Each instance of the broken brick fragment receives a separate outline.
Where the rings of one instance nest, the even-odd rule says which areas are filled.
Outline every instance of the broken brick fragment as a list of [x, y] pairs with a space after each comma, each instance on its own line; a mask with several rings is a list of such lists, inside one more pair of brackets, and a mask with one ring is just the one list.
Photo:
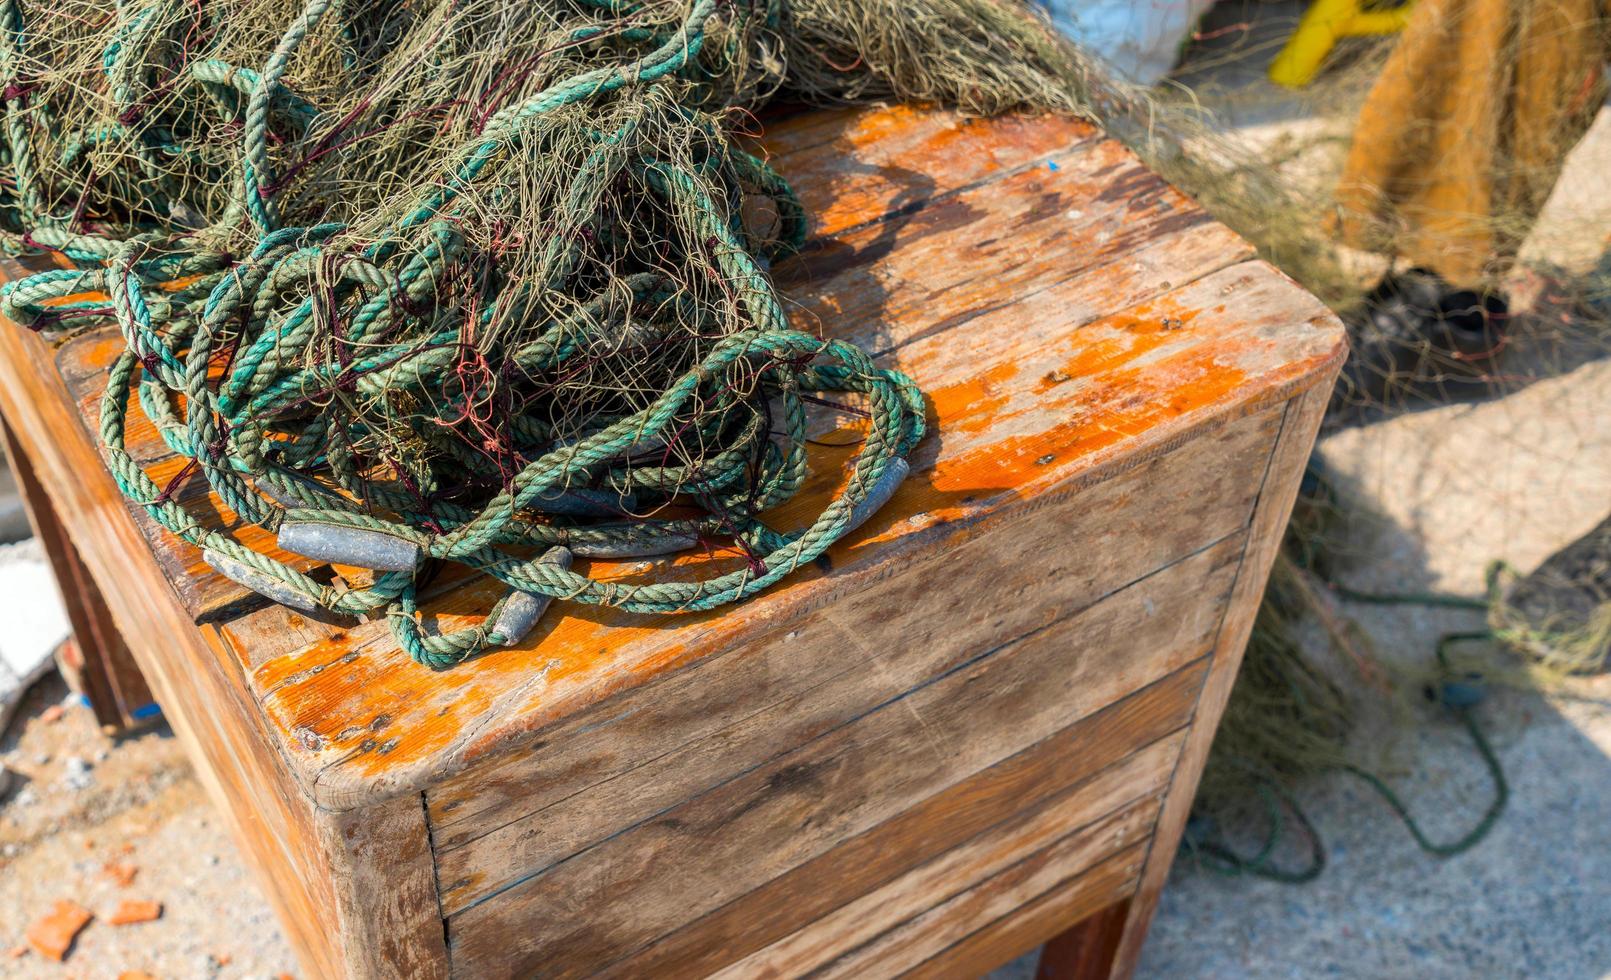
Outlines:
[[131, 885], [139, 870], [137, 866], [131, 864], [116, 862], [108, 862], [103, 865], [103, 872], [113, 879], [121, 887], [127, 887]]
[[146, 972], [137, 970], [121, 971], [117, 976], [117, 980], [158, 980], [154, 976]]
[[153, 921], [161, 916], [162, 906], [160, 902], [144, 900], [122, 900], [106, 920], [113, 925], [125, 925]]
[[36, 920], [27, 928], [25, 936], [29, 945], [41, 955], [59, 962], [65, 959], [77, 935], [92, 918], [92, 913], [71, 900], [58, 900], [50, 913]]

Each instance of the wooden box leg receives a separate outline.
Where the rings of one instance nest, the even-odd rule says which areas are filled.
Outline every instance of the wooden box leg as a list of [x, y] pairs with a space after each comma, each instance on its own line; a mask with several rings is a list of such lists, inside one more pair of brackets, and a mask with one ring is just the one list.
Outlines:
[[1036, 980], [1091, 980], [1110, 976], [1131, 906], [1130, 900], [1126, 899], [1099, 911], [1047, 942], [1040, 953]]
[[66, 652], [79, 674], [84, 692], [99, 724], [108, 731], [120, 732], [145, 724], [160, 716], [151, 692], [113, 620], [104, 598], [90, 575], [9, 424], [0, 419], [0, 433], [32, 527], [50, 563], [71, 625], [75, 650]]

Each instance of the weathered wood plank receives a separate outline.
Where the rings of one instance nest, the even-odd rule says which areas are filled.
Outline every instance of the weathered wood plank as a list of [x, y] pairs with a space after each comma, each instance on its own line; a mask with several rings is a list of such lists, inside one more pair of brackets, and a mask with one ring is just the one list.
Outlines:
[[803, 113], [767, 126], [754, 147], [788, 178], [810, 219], [812, 237], [829, 238], [974, 185], [1031, 166], [1044, 167], [1047, 156], [1101, 140], [1101, 134], [1090, 124], [1074, 119], [1022, 116], [988, 120], [962, 117], [954, 113], [894, 105], [884, 109], [853, 114]]
[[1096, 318], [1119, 312], [1251, 257], [1253, 249], [1147, 170], [1117, 143], [1105, 140], [1054, 154], [1036, 166], [1005, 173], [995, 180], [902, 209], [873, 224], [854, 228], [836, 237], [814, 239], [801, 254], [775, 266], [775, 279], [797, 309], [791, 315], [797, 328], [818, 329], [880, 353], [966, 325], [977, 331], [981, 314], [1014, 308], [1029, 296], [1055, 287], [1060, 290], [1056, 326], [1067, 332]]
[[339, 922], [347, 978], [445, 980], [450, 973], [423, 800], [405, 794], [366, 808], [336, 815], [322, 824], [328, 852], [334, 855], [335, 912]]
[[[1093, 740], [1104, 734], [1101, 713], [1077, 722], [1090, 705], [1114, 700], [1112, 692], [1080, 700], [1102, 681], [1081, 666], [1092, 659], [1067, 653], [1095, 637], [1072, 637], [1050, 628], [1021, 642], [1017, 653], [961, 670], [892, 705], [681, 806], [447, 919], [454, 964], [472, 972], [534, 971], [539, 976], [579, 976], [675, 931], [695, 932], [692, 921], [875, 828], [1010, 756], [996, 748], [1001, 737], [1019, 747], [1013, 728], [1044, 731], [1062, 719], [1070, 729], [1090, 722]], [[1174, 710], [1187, 714], [1197, 691], [1197, 668], [1188, 666], [1146, 690], [1169, 691]], [[903, 870], [930, 857], [927, 841], [906, 841], [893, 855]], [[1029, 665], [1062, 651], [1067, 673], [1029, 677]], [[1150, 738], [1114, 732], [1127, 747], [1145, 745], [1165, 733], [1148, 731]]]
[[[942, 234], [959, 220], [976, 222], [982, 215], [965, 200], [952, 200], [958, 190], [1018, 177], [1033, 163], [1044, 165], [1052, 152], [1061, 163], [1071, 210], [1101, 192], [1097, 181], [1079, 179], [1079, 165], [1090, 152], [1089, 167], [1112, 167], [1110, 141], [1097, 141], [1088, 125], [1068, 120], [966, 121], [952, 115], [892, 109], [882, 113], [830, 116], [844, 132], [832, 147], [782, 152], [808, 206], [827, 205], [829, 213], [814, 227], [813, 255], [829, 249], [833, 268], [877, 279], [867, 268], [888, 255], [896, 224], [912, 223], [915, 238]], [[203, 565], [197, 549], [172, 537], [141, 513], [136, 516], [161, 563], [194, 616], [202, 622], [222, 619], [232, 612], [263, 605], [258, 597]], [[1220, 267], [1252, 252], [1154, 177], [1142, 170], [1153, 184], [1144, 196], [1148, 211], [1171, 223], [1178, 244]], [[122, 349], [115, 328], [103, 328], [69, 340], [59, 353], [60, 369], [80, 403], [89, 432], [95, 432], [105, 369]], [[783, 283], [800, 285], [803, 317], [822, 317], [821, 303], [832, 305], [854, 294], [860, 310], [883, 294], [884, 286], [867, 283], [824, 285], [816, 259], [801, 259], [779, 268]], [[262, 529], [240, 524], [198, 478], [181, 489], [186, 505], [199, 505], [208, 525], [237, 534], [244, 544], [305, 568], [316, 564], [280, 552]], [[171, 459], [171, 455], [137, 405], [129, 414], [127, 440], [130, 454], [145, 464]], [[1124, 256], [1133, 240], [1120, 233], [1126, 226], [1116, 220], [1087, 233], [1093, 255]], [[1025, 267], [1021, 256], [997, 248], [994, 258], [1005, 271]], [[152, 467], [159, 486], [180, 472], [182, 463]], [[950, 324], [964, 313], [941, 310], [925, 322]], [[923, 188], [913, 189], [899, 175], [931, 173]], [[1150, 220], [1130, 220], [1130, 234], [1146, 239]], [[1123, 290], [1115, 290], [1101, 307], [1104, 312], [1122, 306]], [[942, 165], [950, 149], [967, 150], [965, 162]], [[1006, 126], [1018, 139], [990, 139], [996, 125]], [[939, 200], [946, 205], [913, 221], [913, 213]], [[851, 227], [859, 230], [842, 241], [823, 241]], [[1027, 201], [1047, 199], [1031, 181]], [[1037, 268], [1058, 270], [1053, 251]], [[907, 136], [880, 141], [873, 137], [898, 131]], [[1146, 295], [1157, 291], [1156, 281], [1140, 287]], [[857, 313], [858, 325], [875, 323]], [[1140, 168], [1132, 159], [1119, 159], [1131, 168]], [[1025, 204], [1014, 211], [1022, 222]], [[1189, 228], [1199, 233], [1189, 238], [1182, 233]]]
[[1158, 827], [1114, 963], [1114, 976], [1127, 976], [1134, 971], [1146, 933], [1180, 841], [1216, 729], [1230, 695], [1270, 571], [1292, 509], [1297, 484], [1310, 453], [1338, 367], [1333, 365], [1318, 383], [1289, 403], [1280, 436], [1270, 460], [1235, 589], [1215, 645], [1211, 671], [1177, 772], [1165, 800]]
[[1134, 891], [1146, 848], [1140, 844], [1039, 895], [1033, 895], [1032, 887], [1022, 889], [1002, 904], [1018, 903], [1013, 910], [990, 925], [980, 929], [929, 960], [901, 974], [902, 980], [946, 980], [950, 978], [978, 976], [1049, 939], [1072, 922], [1079, 921], [1127, 897]]
[[[504, 825], [631, 772], [634, 798], [649, 807], [654, 799], [690, 795], [700, 777], [677, 750], [697, 743], [722, 746], [714, 755], [734, 773], [821, 732], [881, 696], [890, 696], [954, 665], [976, 633], [1004, 642], [1089, 603], [1242, 527], [1251, 514], [1257, 476], [1281, 417], [1278, 407], [1226, 427], [984, 536], [969, 537], [943, 550], [940, 566], [923, 561], [855, 596], [856, 633], [846, 636], [844, 605], [813, 612], [772, 642], [753, 637], [723, 657], [709, 657], [663, 680], [580, 713], [539, 734], [533, 743], [487, 759], [428, 792], [429, 814], [438, 851], [449, 851]], [[1011, 602], [956, 609], [955, 595], [978, 588], [1018, 597]], [[1134, 500], [1150, 493], [1157, 503], [1145, 521], [1135, 519]], [[838, 701], [823, 695], [824, 686], [837, 680], [857, 685]], [[745, 743], [734, 729], [741, 724], [762, 729], [764, 744]], [[956, 583], [956, 591], [931, 588], [937, 573]], [[1193, 493], [1158, 493], [1158, 487], [1188, 487]], [[881, 652], [903, 651], [895, 664]]]
[[[1049, 292], [1026, 300], [1020, 323], [979, 330], [967, 346], [935, 339], [905, 348], [902, 363], [922, 378], [969, 378], [930, 387], [941, 434], [914, 454], [914, 473], [886, 509], [829, 555], [834, 571], [802, 570], [787, 583], [738, 609], [666, 619], [561, 605], [527, 641], [437, 676], [411, 668], [382, 624], [354, 629], [343, 642], [316, 646], [265, 665], [254, 675], [267, 711], [284, 732], [313, 732], [290, 749], [327, 806], [344, 807], [379, 794], [415, 789], [514, 739], [599, 701], [788, 623], [808, 610], [835, 603], [951, 533], [974, 533], [1026, 506], [1049, 506], [1082, 479], [1096, 479], [1106, 465], [1131, 465], [1200, 434], [1195, 430], [1268, 405], [1341, 350], [1335, 333], [1291, 329], [1290, 286], [1257, 264], [1220, 272], [1182, 290], [1180, 301], [1093, 323], [1080, 331], [1056, 331], [1059, 311]], [[498, 599], [498, 589], [482, 582], [456, 591], [431, 607], [445, 628], [467, 624]], [[824, 450], [807, 486], [778, 520], [820, 501], [844, 476], [831, 450]], [[696, 555], [653, 566], [660, 575], [692, 574], [709, 558]], [[386, 719], [391, 731], [373, 740], [375, 720]], [[617, 567], [629, 579], [640, 566]]]
[[846, 839], [831, 850], [642, 950], [615, 961], [602, 975], [617, 978], [652, 976], [703, 976], [803, 928], [842, 905], [847, 895], [863, 894], [936, 857], [1019, 812], [1032, 809], [1183, 727], [1189, 720], [1202, 675], [1196, 665], [1137, 693], [923, 802], [866, 833]]
[[1174, 768], [1182, 735], [1176, 734], [1153, 744], [1067, 791], [1026, 810], [890, 882], [868, 892], [784, 938], [734, 962], [712, 975], [714, 980], [802, 976], [872, 941], [1063, 837], [1078, 832], [1089, 838], [1093, 828], [1119, 814], [1121, 819], [1102, 833], [1102, 843], [1093, 855], [1097, 860], [1149, 836], [1158, 806], [1154, 795], [1164, 789]]
[[[1150, 799], [1091, 827], [1068, 835], [948, 899], [814, 971], [811, 976], [825, 980], [853, 980], [873, 976], [896, 976], [947, 952], [960, 936], [969, 936], [981, 922], [990, 923], [1011, 916], [1017, 909], [1098, 865], [1122, 855], [1123, 877], [1133, 881], [1139, 872], [1144, 851], [1143, 835], [1150, 830], [1157, 811], [1157, 800]], [[1106, 889], [1099, 889], [1103, 898], [1102, 905], [1110, 897]]]
[[[919, 639], [889, 648], [876, 637], [860, 650], [867, 666], [843, 672], [827, 684], [631, 774], [561, 800], [451, 850], [437, 852], [444, 913], [452, 916], [609, 838], [607, 849], [622, 851], [633, 829], [699, 794], [713, 806], [730, 795], [752, 806], [756, 786], [790, 772], [831, 772], [834, 785], [813, 800], [837, 821], [851, 821], [857, 805], [869, 808], [858, 829], [1040, 740], [1080, 718], [1206, 654], [1242, 552], [1242, 536], [1236, 534], [1112, 593], [1084, 610], [1047, 610], [1056, 618], [1025, 636], [968, 630], [934, 656]], [[809, 702], [850, 706], [854, 720], [813, 740], [811, 717], [799, 732], [789, 722]], [[823, 644], [859, 644], [857, 635], [834, 629], [814, 643], [804, 636], [783, 646], [798, 658], [815, 658]], [[760, 848], [761, 830], [723, 824], [724, 846]], [[757, 769], [727, 757], [730, 743], [766, 758], [799, 745]], [[791, 847], [825, 846], [814, 830], [775, 847], [780, 858]], [[572, 859], [581, 864], [603, 859], [590, 851]], [[921, 590], [932, 582], [932, 573], [912, 584]], [[726, 875], [723, 887], [736, 887], [739, 875]]]

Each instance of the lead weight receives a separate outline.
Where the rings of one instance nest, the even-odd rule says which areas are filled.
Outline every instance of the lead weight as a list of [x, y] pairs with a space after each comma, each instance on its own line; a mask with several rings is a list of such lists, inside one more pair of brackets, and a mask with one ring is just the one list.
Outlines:
[[[488, 631], [504, 637], [504, 645], [517, 644], [529, 634], [548, 607], [552, 600], [550, 596], [519, 591], [514, 591], [506, 598], [497, 618]], [[539, 559], [539, 563], [552, 564], [567, 569], [571, 567], [572, 553], [564, 547], [557, 546], [550, 549]]]
[[574, 540], [568, 543], [570, 550], [578, 557], [614, 559], [657, 557], [688, 550], [698, 545], [699, 537], [694, 533], [659, 531], [637, 531], [627, 526], [606, 526], [588, 527], [588, 535], [596, 533], [603, 535], [619, 534], [624, 536], [615, 540]]
[[618, 516], [637, 507], [635, 497], [630, 494], [612, 494], [600, 491], [582, 488], [565, 490], [551, 488], [546, 490], [533, 501], [532, 507], [541, 512], [558, 516], [587, 517], [601, 517]]
[[854, 507], [843, 533], [847, 535], [863, 524], [890, 499], [910, 472], [910, 466], [904, 458], [894, 457], [888, 464], [865, 498]]
[[316, 612], [320, 607], [313, 598], [272, 576], [262, 572], [212, 549], [204, 549], [203, 560], [214, 570], [235, 582], [279, 604], [305, 612]]
[[417, 563], [422, 549], [416, 543], [382, 531], [313, 521], [295, 520], [295, 511], [290, 511], [278, 530], [277, 543], [281, 549], [312, 559], [382, 571], [412, 571]]
[[[259, 477], [253, 483], [260, 493], [287, 511], [308, 508], [308, 502], [277, 486], [267, 479]], [[327, 497], [335, 504], [346, 504], [345, 500], [339, 495], [311, 480], [295, 476], [289, 476], [285, 478], [322, 496]]]
[[289, 510], [305, 506], [305, 502], [292, 496], [288, 493], [264, 479], [255, 480], [255, 486], [258, 492], [285, 510]]

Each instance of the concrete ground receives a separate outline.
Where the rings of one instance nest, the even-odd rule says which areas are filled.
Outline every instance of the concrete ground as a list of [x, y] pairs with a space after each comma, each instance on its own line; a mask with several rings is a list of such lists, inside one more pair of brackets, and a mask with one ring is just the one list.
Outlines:
[[[1551, 693], [1498, 689], [1478, 711], [1511, 783], [1511, 802], [1492, 833], [1473, 850], [1445, 861], [1423, 854], [1381, 799], [1348, 774], [1321, 779], [1298, 793], [1330, 851], [1330, 865], [1319, 880], [1303, 887], [1220, 877], [1181, 863], [1170, 882], [1143, 960], [1143, 977], [1597, 977], [1611, 975], [1611, 848], [1605, 844], [1605, 816], [1611, 813], [1611, 677], [1572, 682]], [[1439, 407], [1332, 434], [1318, 447], [1319, 456], [1359, 506], [1346, 521], [1350, 542], [1357, 551], [1341, 576], [1353, 587], [1377, 592], [1438, 591], [1480, 596], [1486, 564], [1502, 558], [1525, 570], [1602, 520], [1611, 506], [1611, 360], [1599, 358], [1490, 402]], [[1429, 708], [1413, 713], [1414, 728], [1381, 746], [1382, 764], [1435, 841], [1454, 840], [1476, 822], [1492, 793], [1465, 732]], [[1348, 604], [1343, 610], [1366, 630], [1381, 658], [1411, 667], [1426, 665], [1442, 632], [1482, 627], [1480, 613]]]
[[[1611, 679], [1580, 681], [1549, 693], [1500, 690], [1479, 709], [1511, 783], [1511, 803], [1489, 838], [1465, 855], [1442, 861], [1422, 854], [1381, 800], [1348, 776], [1318, 780], [1298, 793], [1328, 846], [1331, 865], [1317, 882], [1302, 887], [1220, 877], [1181, 861], [1167, 889], [1140, 968], [1144, 977], [1611, 977], [1611, 856], [1603, 824], [1611, 809]], [[109, 741], [54, 677], [35, 688], [0, 743], [0, 763], [20, 774], [20, 785], [0, 793], [0, 977], [273, 977], [297, 971], [291, 952], [174, 741], [164, 728]], [[1546, 302], [1539, 317], [1524, 321], [1494, 395], [1466, 403], [1417, 409], [1329, 433], [1317, 451], [1348, 500], [1346, 582], [1379, 591], [1432, 589], [1477, 595], [1486, 563], [1501, 557], [1525, 570], [1602, 519], [1611, 503], [1611, 341], [1585, 341], [1573, 331], [1582, 325]], [[1463, 733], [1429, 711], [1418, 711], [1406, 733], [1383, 741], [1379, 762], [1436, 839], [1452, 839], [1477, 817], [1490, 789]], [[1577, 151], [1528, 253], [1578, 273], [1602, 257], [1611, 223], [1611, 115], [1606, 115]], [[1343, 610], [1366, 630], [1380, 656], [1410, 666], [1426, 663], [1440, 632], [1479, 625], [1472, 613], [1349, 605]], [[1257, 142], [1325, 130], [1279, 91], [1236, 103], [1229, 122]], [[1295, 23], [1296, 5], [1234, 2], [1219, 13], [1225, 44], [1268, 56], [1270, 32]], [[62, 899], [94, 913], [63, 965], [25, 948], [23, 930]], [[1195, 84], [1259, 91], [1257, 62], [1232, 57], [1186, 75]], [[160, 901], [161, 918], [128, 926], [109, 923], [124, 899]], [[999, 980], [1033, 975], [1027, 958], [997, 973]]]
[[[1181, 861], [1167, 889], [1139, 971], [1146, 977], [1611, 977], [1611, 848], [1605, 844], [1604, 819], [1611, 811], [1611, 676], [1568, 683], [1550, 691], [1498, 690], [1478, 710], [1510, 781], [1511, 801], [1492, 833], [1472, 851], [1443, 861], [1422, 853], [1380, 797], [1346, 773], [1318, 780], [1298, 793], [1331, 853], [1321, 879], [1303, 887], [1221, 877]], [[1316, 454], [1345, 499], [1343, 581], [1364, 591], [1482, 594], [1486, 566], [1500, 558], [1525, 571], [1605, 519], [1611, 503], [1611, 316], [1588, 321], [1553, 302], [1554, 289], [1524, 272], [1515, 279], [1512, 298], [1528, 305], [1490, 391], [1470, 402], [1418, 408], [1323, 435]], [[1229, 133], [1269, 147], [1284, 138], [1325, 148], [1337, 124], [1303, 109], [1327, 98], [1324, 89], [1297, 98], [1261, 80], [1271, 30], [1288, 30], [1296, 4], [1223, 3], [1203, 32], [1233, 28], [1214, 40], [1248, 57], [1202, 58], [1183, 74], [1226, 119]], [[1428, 706], [1411, 712], [1408, 731], [1375, 727], [1377, 760], [1434, 840], [1453, 841], [1478, 819], [1492, 791], [1464, 730]], [[1606, 109], [1572, 157], [1522, 254], [1524, 261], [1580, 276], [1611, 257], [1611, 109]], [[1378, 657], [1409, 669], [1426, 667], [1441, 633], [1483, 626], [1480, 613], [1346, 604], [1340, 610], [1364, 628]], [[1515, 664], [1498, 651], [1487, 652], [1501, 666]]]

